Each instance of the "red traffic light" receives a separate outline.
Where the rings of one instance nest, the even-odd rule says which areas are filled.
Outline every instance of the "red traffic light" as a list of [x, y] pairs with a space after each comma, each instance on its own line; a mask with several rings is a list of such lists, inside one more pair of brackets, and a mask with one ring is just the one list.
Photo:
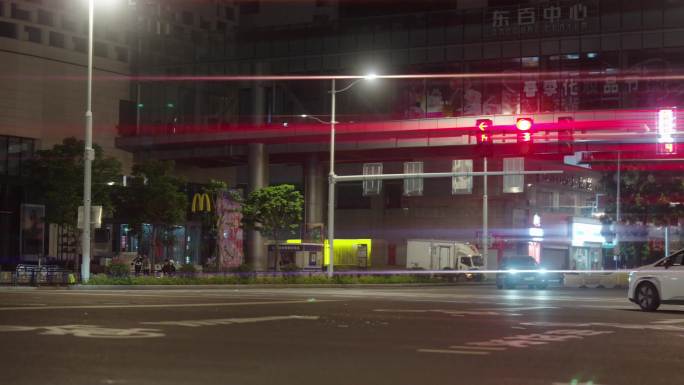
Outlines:
[[532, 129], [533, 124], [533, 120], [530, 118], [518, 118], [516, 122], [516, 126], [517, 130], [522, 131], [528, 131]]

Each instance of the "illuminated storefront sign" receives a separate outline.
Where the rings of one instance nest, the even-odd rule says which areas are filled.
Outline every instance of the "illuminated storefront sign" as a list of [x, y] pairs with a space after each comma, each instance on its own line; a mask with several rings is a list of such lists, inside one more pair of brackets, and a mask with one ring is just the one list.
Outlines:
[[598, 4], [597, 0], [569, 0], [571, 1], [551, 2], [534, 6], [523, 5], [519, 6], [490, 8], [487, 12], [485, 23], [486, 28], [485, 36], [494, 37], [515, 35], [558, 34], [586, 32], [597, 28]]
[[571, 245], [575, 247], [591, 246], [588, 244], [597, 244], [601, 245], [606, 242], [605, 237], [601, 234], [602, 224], [597, 221], [588, 223], [573, 221], [571, 228]]

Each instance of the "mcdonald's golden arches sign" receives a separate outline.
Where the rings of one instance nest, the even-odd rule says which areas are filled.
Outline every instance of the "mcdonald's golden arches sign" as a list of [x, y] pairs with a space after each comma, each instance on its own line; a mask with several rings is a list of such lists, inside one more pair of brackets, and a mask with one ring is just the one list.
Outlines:
[[195, 193], [192, 200], [191, 211], [192, 213], [199, 212], [211, 212], [211, 201], [209, 195], [206, 193]]

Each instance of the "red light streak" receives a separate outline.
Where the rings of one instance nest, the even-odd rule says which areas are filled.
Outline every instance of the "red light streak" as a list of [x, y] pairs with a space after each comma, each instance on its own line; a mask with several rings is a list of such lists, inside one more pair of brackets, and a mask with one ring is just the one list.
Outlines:
[[[562, 72], [555, 71], [551, 72], [462, 73], [403, 74], [376, 75], [375, 79], [478, 79], [486, 82], [490, 80], [497, 81], [504, 79], [533, 79], [558, 80], [571, 78], [578, 82], [615, 81], [680, 81], [684, 80], [684, 74], [673, 73], [669, 74], [614, 74], [596, 75], [590, 72]], [[237, 75], [233, 74], [221, 75], [198, 75], [194, 76], [182, 75], [144, 75], [140, 76], [121, 74], [95, 76], [94, 79], [105, 81], [124, 81], [163, 82], [167, 81], [186, 82], [199, 81], [208, 82], [291, 81], [332, 80], [352, 80], [363, 79], [367, 75], [300, 75], [296, 74], [288, 75]], [[39, 80], [85, 80], [85, 76], [6, 76], [0, 76], [0, 79]]]

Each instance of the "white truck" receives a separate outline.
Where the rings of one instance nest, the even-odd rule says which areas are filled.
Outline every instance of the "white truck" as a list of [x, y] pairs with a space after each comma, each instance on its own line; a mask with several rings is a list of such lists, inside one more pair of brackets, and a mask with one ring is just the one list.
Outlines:
[[480, 280], [484, 278], [482, 274], [473, 273], [475, 270], [486, 270], [485, 261], [481, 254], [475, 246], [468, 243], [450, 240], [437, 240], [407, 239], [406, 256], [406, 264], [407, 268], [431, 270], [450, 270], [467, 271], [466, 278]]

